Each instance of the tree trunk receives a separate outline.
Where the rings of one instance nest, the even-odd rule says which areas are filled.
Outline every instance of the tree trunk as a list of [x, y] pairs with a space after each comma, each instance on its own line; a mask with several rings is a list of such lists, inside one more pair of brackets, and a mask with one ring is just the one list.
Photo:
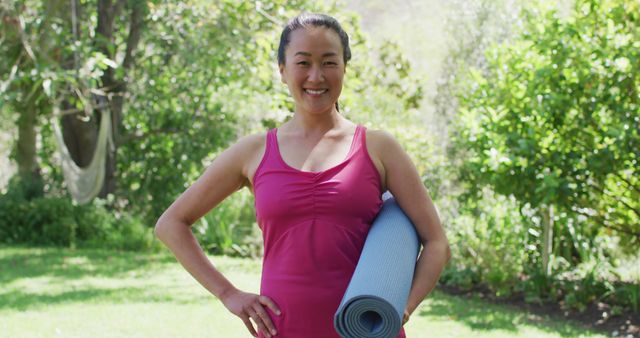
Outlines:
[[[23, 93], [22, 101], [16, 102], [13, 107], [19, 112], [18, 125], [18, 139], [16, 147], [16, 153], [18, 168], [18, 173], [22, 181], [26, 183], [33, 183], [40, 181], [41, 177], [37, 160], [37, 134], [38, 116], [42, 107], [37, 104], [39, 98], [44, 95], [42, 88], [39, 84], [30, 82], [19, 87], [19, 91]], [[19, 53], [25, 55], [25, 65], [29, 65], [34, 68], [37, 68], [39, 64], [46, 64], [48, 60], [52, 46], [51, 31], [47, 29], [48, 25], [47, 21], [60, 16], [64, 10], [66, 1], [59, 0], [45, 2], [44, 29], [39, 35], [38, 44], [38, 53], [34, 54], [33, 48], [25, 38], [22, 42], [21, 48], [26, 48]], [[15, 25], [8, 25], [16, 30], [11, 34], [12, 38], [19, 38], [23, 33], [22, 28]], [[42, 191], [33, 191], [39, 184], [29, 184], [29, 188], [34, 195], [41, 195]]]
[[18, 171], [20, 178], [26, 182], [39, 179], [40, 177], [39, 169], [36, 158], [36, 147], [37, 135], [36, 131], [38, 110], [34, 100], [35, 95], [32, 95], [32, 98], [28, 98], [19, 108], [18, 128], [17, 157]]
[[543, 233], [542, 264], [542, 268], [545, 275], [548, 276], [551, 274], [551, 270], [549, 262], [552, 250], [553, 238], [553, 217], [554, 219], [553, 210], [553, 206], [551, 205], [543, 210], [543, 225], [544, 223]]
[[[104, 73], [102, 77], [102, 83], [109, 98], [109, 108], [111, 112], [112, 137], [113, 143], [108, 149], [107, 154], [106, 168], [104, 184], [99, 196], [104, 197], [116, 191], [117, 151], [120, 141], [120, 134], [124, 101], [124, 96], [127, 89], [127, 85], [126, 81], [115, 79], [114, 69], [108, 68]], [[124, 5], [124, 1], [119, 1], [114, 4], [111, 0], [100, 0], [98, 4], [98, 24], [96, 28], [96, 37], [103, 36], [96, 39], [98, 48], [109, 58], [113, 60], [113, 56], [112, 49], [108, 48], [108, 44], [99, 41], [113, 41], [114, 19], [122, 9]], [[134, 63], [134, 58], [133, 54], [137, 46], [140, 39], [142, 29], [145, 3], [134, 3], [132, 7], [130, 15], [129, 32], [127, 38], [125, 54], [121, 67], [127, 72]]]

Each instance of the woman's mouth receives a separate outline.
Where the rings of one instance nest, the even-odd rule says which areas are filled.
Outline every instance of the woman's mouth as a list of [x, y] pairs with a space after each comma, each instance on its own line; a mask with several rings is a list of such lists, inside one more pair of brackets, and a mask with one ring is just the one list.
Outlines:
[[316, 96], [320, 95], [328, 91], [328, 89], [310, 89], [306, 88], [305, 90], [304, 88], [305, 93]]

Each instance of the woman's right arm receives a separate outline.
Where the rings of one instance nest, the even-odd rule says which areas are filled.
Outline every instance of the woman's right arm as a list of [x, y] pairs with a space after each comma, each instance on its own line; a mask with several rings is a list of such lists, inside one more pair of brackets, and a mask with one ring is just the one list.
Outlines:
[[262, 325], [272, 330], [273, 326], [266, 313], [257, 302], [271, 307], [275, 313], [279, 309], [266, 297], [244, 293], [234, 287], [231, 282], [220, 273], [206, 256], [190, 229], [191, 225], [232, 193], [247, 185], [248, 181], [247, 169], [256, 159], [263, 143], [263, 135], [252, 135], [243, 138], [235, 144], [221, 153], [211, 164], [200, 178], [192, 185], [164, 212], [155, 225], [155, 234], [173, 253], [177, 259], [192, 276], [211, 293], [221, 300], [230, 311], [242, 318], [251, 333], [256, 335], [248, 319], [252, 315], [258, 314], [265, 322], [261, 323], [254, 318], [260, 330]]

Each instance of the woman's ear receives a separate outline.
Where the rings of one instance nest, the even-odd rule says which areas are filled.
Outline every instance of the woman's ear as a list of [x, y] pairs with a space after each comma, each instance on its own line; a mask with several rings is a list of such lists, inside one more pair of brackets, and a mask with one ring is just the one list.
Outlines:
[[279, 71], [281, 78], [281, 82], [285, 84], [286, 84], [286, 80], [284, 75], [285, 69], [284, 64], [280, 64], [279, 67]]

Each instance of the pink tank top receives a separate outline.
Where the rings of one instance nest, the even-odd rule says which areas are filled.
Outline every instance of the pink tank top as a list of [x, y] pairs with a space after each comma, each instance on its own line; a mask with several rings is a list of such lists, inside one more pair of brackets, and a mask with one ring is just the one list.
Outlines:
[[[320, 172], [309, 172], [296, 169], [285, 163], [280, 154], [276, 135], [277, 129], [270, 130], [267, 134], [265, 153], [257, 169], [253, 179], [257, 222], [262, 231], [264, 243], [263, 264], [260, 295], [270, 296], [283, 312], [278, 316], [265, 307], [278, 332], [277, 338], [340, 338], [333, 326], [333, 319], [359, 259], [369, 229], [382, 204], [381, 195], [380, 176], [367, 151], [365, 139], [366, 128], [358, 124], [347, 156], [340, 164]], [[403, 329], [398, 337], [405, 337]]]

